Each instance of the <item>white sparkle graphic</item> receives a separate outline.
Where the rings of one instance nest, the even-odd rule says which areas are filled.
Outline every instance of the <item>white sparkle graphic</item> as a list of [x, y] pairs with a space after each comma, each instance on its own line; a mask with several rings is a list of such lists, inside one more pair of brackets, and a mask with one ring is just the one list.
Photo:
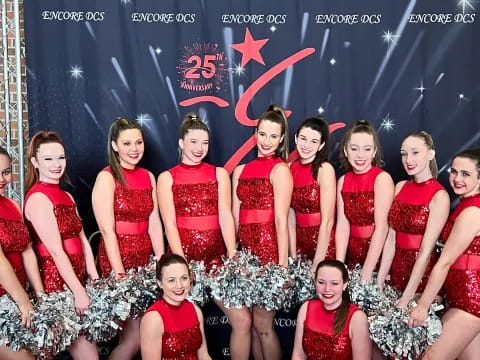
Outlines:
[[333, 67], [336, 63], [336, 62], [335, 58], [331, 58], [329, 62]]
[[325, 112], [324, 108], [320, 106], [317, 110], [320, 115], [324, 113]]
[[82, 76], [83, 71], [80, 66], [75, 66], [77, 65], [73, 66], [72, 66], [70, 70], [71, 77], [76, 79], [83, 78], [83, 74]]
[[148, 128], [150, 128], [149, 127], [148, 123], [152, 121], [151, 115], [150, 114], [146, 114], [142, 113], [138, 115], [137, 114], [136, 120], [142, 127], [145, 126]]
[[390, 120], [390, 114], [388, 113], [382, 120], [381, 124], [380, 125], [381, 128], [384, 129], [389, 132], [390, 131], [394, 129], [392, 128], [396, 125], [395, 124], [391, 118]]
[[396, 43], [396, 39], [398, 38], [398, 35], [396, 35], [389, 30], [385, 31], [384, 30], [382, 37], [384, 42], [388, 43], [389, 45], [393, 43]]
[[459, 93], [458, 95], [458, 99], [459, 103], [463, 101], [470, 101], [470, 99], [466, 97], [463, 93]]
[[121, 0], [119, 1], [123, 4], [127, 4], [132, 2], [129, 0]]
[[272, 33], [276, 31], [277, 29], [273, 24], [270, 28], [270, 30]]
[[157, 54], [161, 54], [162, 53], [162, 49], [157, 47], [155, 50], [156, 55]]
[[468, 10], [468, 8], [473, 11], [475, 11], [475, 9], [473, 5], [471, 3], [475, 1], [467, 0], [459, 0], [457, 3], [457, 7], [462, 9], [462, 13], [465, 14], [466, 10]]
[[234, 74], [238, 76], [240, 76], [244, 74], [245, 70], [245, 68], [244, 68], [239, 65], [235, 65], [234, 69], [233, 70]]
[[423, 93], [426, 89], [423, 84], [423, 80], [422, 79], [421, 84], [419, 87], [413, 89], [419, 91], [421, 95], [422, 93], [423, 95]]

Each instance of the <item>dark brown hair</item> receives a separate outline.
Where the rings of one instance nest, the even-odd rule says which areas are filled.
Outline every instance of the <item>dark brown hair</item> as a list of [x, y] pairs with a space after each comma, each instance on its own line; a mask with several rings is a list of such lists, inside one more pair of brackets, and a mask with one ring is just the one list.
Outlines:
[[322, 148], [317, 152], [313, 161], [312, 162], [312, 174], [315, 179], [317, 179], [318, 173], [319, 168], [321, 167], [322, 163], [328, 160], [328, 158], [330, 147], [330, 137], [329, 126], [327, 120], [323, 117], [311, 117], [313, 118], [308, 118], [301, 123], [298, 128], [295, 135], [297, 138], [302, 128], [309, 128], [320, 133], [321, 137], [321, 144], [324, 144]]
[[10, 155], [6, 149], [0, 146], [0, 155], [4, 155], [8, 157], [9, 161], [11, 162], [12, 160]]
[[118, 152], [113, 149], [112, 142], [117, 142], [119, 136], [122, 131], [132, 129], [136, 129], [141, 132], [143, 138], [143, 133], [141, 127], [138, 123], [122, 117], [116, 117], [112, 122], [109, 129], [108, 138], [108, 142], [107, 146], [108, 150], [108, 158], [109, 164], [113, 177], [123, 185], [126, 185], [125, 180], [121, 170], [120, 160]]
[[[210, 139], [210, 131], [206, 124], [202, 120], [199, 115], [193, 112], [188, 112], [185, 116], [180, 126], [179, 131], [179, 139], [183, 140], [189, 131], [194, 130], [201, 130], [206, 131]], [[181, 162], [182, 158], [182, 149], [178, 147], [179, 159]]]
[[[334, 320], [334, 331], [336, 335], [341, 333], [345, 325], [347, 318], [351, 302], [347, 286], [345, 290], [343, 290], [342, 295], [342, 302], [339, 308], [337, 309]], [[328, 259], [320, 262], [317, 266], [315, 273], [315, 282], [320, 268], [325, 267], [332, 267], [337, 269], [341, 272], [343, 281], [344, 283], [348, 283], [349, 279], [347, 268], [343, 265], [345, 264], [338, 260]]]
[[[57, 132], [53, 131], [38, 131], [31, 139], [27, 151], [27, 162], [26, 173], [25, 188], [25, 192], [28, 192], [34, 184], [38, 183], [39, 177], [38, 169], [36, 169], [31, 161], [32, 158], [36, 158], [39, 147], [43, 144], [53, 143], [57, 143], [61, 145], [65, 150], [65, 146], [62, 140]], [[60, 179], [60, 184], [71, 184], [65, 169], [65, 171]]]
[[160, 281], [161, 281], [162, 277], [162, 272], [164, 268], [170, 265], [175, 264], [182, 264], [186, 266], [187, 268], [188, 273], [190, 276], [190, 271], [188, 265], [186, 261], [182, 256], [172, 253], [166, 253], [165, 255], [164, 253], [156, 263], [156, 279]]
[[264, 121], [270, 121], [277, 124], [281, 125], [281, 134], [282, 140], [279, 145], [275, 152], [276, 156], [281, 158], [285, 161], [287, 160], [289, 148], [288, 127], [288, 122], [283, 108], [278, 105], [272, 104], [268, 108], [259, 118], [256, 127], [256, 131], [258, 131], [260, 124]]
[[372, 135], [374, 141], [374, 145], [376, 152], [374, 157], [372, 161], [372, 166], [383, 167], [382, 153], [378, 135], [371, 122], [367, 120], [359, 120], [350, 124], [342, 138], [340, 146], [339, 155], [339, 160], [341, 168], [346, 172], [352, 170], [352, 167], [347, 158], [345, 154], [346, 149], [352, 135], [356, 133], [364, 133]]
[[466, 158], [471, 160], [475, 162], [475, 164], [476, 168], [480, 175], [480, 148], [475, 148], [471, 149], [464, 150], [454, 155], [454, 156], [452, 160], [458, 157], [462, 158]]
[[[425, 144], [429, 150], [435, 150], [432, 136], [427, 132], [423, 130], [422, 131], [418, 131], [411, 134], [407, 136], [402, 140], [402, 145], [408, 137], [415, 137], [420, 139], [424, 141]], [[429, 167], [433, 177], [436, 178], [438, 177], [438, 168], [436, 160], [434, 155], [433, 159], [429, 161]]]

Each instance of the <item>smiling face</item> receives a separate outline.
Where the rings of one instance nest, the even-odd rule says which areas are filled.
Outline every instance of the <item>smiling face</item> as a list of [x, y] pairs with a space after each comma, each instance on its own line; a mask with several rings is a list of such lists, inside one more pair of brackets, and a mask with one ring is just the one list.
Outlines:
[[428, 148], [424, 140], [418, 137], [412, 136], [408, 136], [403, 142], [401, 146], [401, 153], [402, 163], [407, 174], [414, 177], [418, 181], [423, 181], [433, 177], [429, 166], [431, 160], [434, 158], [435, 154], [434, 150]]
[[296, 146], [301, 162], [305, 164], [309, 163], [313, 161], [318, 151], [320, 151], [325, 144], [326, 143], [322, 143], [321, 133], [308, 127], [302, 127], [298, 133], [295, 138]]
[[480, 175], [475, 161], [468, 158], [458, 157], [453, 159], [449, 177], [449, 181], [454, 193], [462, 197], [466, 197], [477, 194], [479, 192], [480, 184]]
[[174, 305], [180, 305], [182, 301], [184, 301], [190, 290], [190, 278], [187, 266], [182, 263], [174, 263], [164, 267], [162, 270], [162, 276], [158, 283], [163, 292], [163, 299], [168, 303]]
[[144, 152], [144, 142], [142, 134], [139, 129], [127, 129], [120, 132], [116, 141], [112, 141], [111, 145], [114, 151], [118, 153], [120, 165], [124, 168], [129, 169], [134, 169], [139, 162], [143, 156]]
[[354, 172], [358, 174], [362, 174], [367, 172], [371, 169], [373, 160], [375, 156], [376, 152], [375, 144], [373, 135], [367, 133], [361, 132], [352, 134], [344, 150], [345, 155]]
[[3, 194], [8, 185], [12, 180], [12, 175], [10, 158], [6, 155], [2, 154], [0, 154], [0, 195], [4, 195]]
[[343, 291], [347, 288], [348, 283], [344, 282], [341, 271], [335, 267], [329, 266], [323, 266], [318, 269], [316, 280], [316, 290], [318, 298], [322, 301], [324, 305], [326, 310], [332, 310], [336, 309], [341, 305], [342, 301], [342, 295]]
[[58, 184], [64, 173], [66, 168], [66, 159], [64, 147], [61, 144], [52, 142], [53, 143], [44, 143], [40, 145], [35, 156], [31, 158], [31, 162], [38, 171], [40, 181]]
[[273, 122], [269, 120], [262, 120], [257, 129], [255, 133], [255, 137], [257, 142], [258, 156], [263, 157], [274, 155], [280, 144], [283, 139], [282, 133], [282, 128], [280, 124]]
[[209, 135], [207, 131], [199, 129], [194, 130], [190, 130], [185, 134], [184, 138], [179, 140], [179, 146], [182, 151], [182, 163], [189, 165], [199, 165], [206, 156], [208, 152], [209, 146]]

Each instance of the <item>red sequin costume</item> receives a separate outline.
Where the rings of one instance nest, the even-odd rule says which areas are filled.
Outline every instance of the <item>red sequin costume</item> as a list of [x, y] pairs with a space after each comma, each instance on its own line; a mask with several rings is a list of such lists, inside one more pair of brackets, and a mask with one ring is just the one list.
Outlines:
[[202, 346], [202, 337], [198, 318], [193, 304], [186, 300], [177, 306], [167, 303], [162, 297], [152, 305], [147, 311], [157, 311], [162, 318], [164, 330], [162, 338], [162, 360], [197, 360], [197, 350]]
[[[436, 193], [444, 188], [440, 185], [436, 179], [432, 178], [421, 183], [417, 183], [413, 180], [407, 181], [396, 196], [389, 213], [389, 224], [396, 232], [396, 247], [395, 254], [390, 271], [391, 275], [391, 284], [398, 290], [403, 292], [407, 285], [419, 251], [426, 228], [429, 216], [429, 204]], [[417, 289], [418, 294], [423, 292], [431, 271], [436, 261], [436, 256], [431, 254], [423, 277]]]
[[270, 181], [270, 174], [274, 166], [284, 161], [276, 157], [259, 157], [245, 165], [239, 178], [236, 192], [241, 203], [240, 207], [238, 235], [242, 249], [250, 249], [253, 254], [259, 257], [260, 261], [264, 264], [271, 262], [278, 263], [278, 248], [275, 224], [274, 211], [274, 201], [273, 186]]
[[[150, 176], [148, 171], [137, 166], [135, 169], [126, 169], [122, 168], [122, 173], [124, 177], [126, 185], [122, 185], [119, 181], [115, 180], [114, 201], [114, 205], [115, 231], [123, 266], [125, 270], [142, 266], [147, 264], [152, 253], [152, 243], [148, 232], [149, 218], [154, 206], [152, 196], [153, 189]], [[103, 277], [108, 276], [112, 269], [107, 254], [103, 238], [100, 243], [98, 254], [98, 262], [100, 266], [101, 273]], [[111, 172], [111, 168], [107, 167], [103, 171]]]
[[[53, 206], [53, 210], [62, 242], [63, 248], [71, 263], [74, 271], [78, 279], [83, 283], [85, 278], [86, 271], [84, 255], [80, 237], [80, 233], [82, 229], [82, 223], [76, 212], [76, 205], [68, 193], [64, 191], [56, 184], [41, 182], [37, 182], [28, 192], [25, 199], [25, 207], [31, 195], [38, 192], [43, 194], [49, 199]], [[40, 272], [46, 293], [60, 291], [64, 290], [64, 282], [51, 255], [36, 233], [34, 228], [31, 223], [27, 221], [38, 258]], [[41, 208], [37, 211], [44, 211]]]
[[[316, 251], [321, 221], [320, 204], [320, 188], [318, 183], [312, 173], [312, 163], [307, 164], [303, 164], [299, 161], [292, 163], [290, 168], [292, 173], [294, 185], [291, 203], [291, 207], [295, 210], [296, 224], [296, 245], [298, 254], [306, 254], [309, 259], [313, 260]], [[335, 259], [334, 231], [332, 231], [332, 235], [329, 242], [326, 258]]]
[[336, 311], [330, 311], [325, 309], [320, 299], [308, 301], [306, 317], [304, 323], [304, 328], [302, 342], [303, 349], [309, 360], [350, 360], [353, 358], [351, 342], [349, 334], [350, 324], [352, 316], [359, 308], [352, 304], [350, 305], [346, 321], [341, 333], [336, 335], [334, 331], [334, 322]]
[[374, 187], [376, 178], [383, 170], [377, 167], [372, 166], [370, 170], [363, 174], [357, 174], [352, 171], [345, 173], [341, 194], [344, 204], [344, 213], [350, 224], [350, 234], [347, 255], [347, 264], [349, 268], [353, 268], [357, 264], [363, 265], [367, 255], [372, 235], [375, 227], [374, 220]]
[[[447, 300], [451, 308], [458, 308], [476, 316], [480, 318], [480, 236], [476, 236], [472, 240], [470, 244], [450, 268], [444, 285]], [[480, 208], [480, 193], [472, 196], [461, 198], [459, 204], [450, 216], [441, 234], [441, 238], [444, 242], [447, 241], [456, 219], [462, 211], [469, 207], [476, 207]]]
[[218, 184], [216, 176], [216, 167], [209, 164], [203, 163], [196, 165], [187, 165], [182, 163], [169, 170], [173, 179], [172, 191], [176, 215], [177, 226], [183, 251], [187, 260], [204, 261], [207, 269], [214, 265], [222, 265], [221, 256], [225, 254], [226, 250], [219, 223], [218, 202]]
[[[26, 276], [22, 260], [22, 252], [28, 247], [29, 241], [29, 235], [26, 227], [22, 220], [22, 216], [15, 204], [8, 198], [0, 195], [0, 246], [3, 252], [10, 263], [20, 283], [25, 287], [26, 283]], [[0, 284], [0, 296], [4, 295], [6, 292], [4, 288]]]

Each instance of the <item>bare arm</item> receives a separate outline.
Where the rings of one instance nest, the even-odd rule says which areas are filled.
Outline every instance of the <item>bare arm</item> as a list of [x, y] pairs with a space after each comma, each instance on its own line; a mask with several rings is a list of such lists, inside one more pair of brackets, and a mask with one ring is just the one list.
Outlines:
[[181, 241], [176, 222], [176, 213], [172, 189], [173, 179], [169, 171], [165, 171], [159, 175], [157, 183], [157, 194], [158, 204], [164, 225], [169, 246], [172, 252], [183, 257], [185, 256], [182, 248]]
[[199, 307], [195, 305], [194, 305], [197, 316], [199, 321], [199, 325], [202, 337], [202, 343], [200, 347], [197, 351], [197, 356], [199, 360], [212, 360], [208, 352], [207, 346], [204, 329], [204, 325], [203, 315]]
[[392, 179], [388, 173], [382, 172], [376, 177], [374, 188], [374, 215], [375, 227], [372, 235], [370, 244], [361, 274], [362, 279], [369, 281], [381, 255], [388, 231], [388, 214], [393, 200], [394, 190], [394, 184]]
[[26, 274], [30, 284], [37, 295], [40, 293], [44, 292], [44, 289], [39, 270], [38, 265], [37, 258], [30, 243], [27, 248], [22, 252], [22, 260]]
[[118, 242], [115, 231], [114, 202], [115, 181], [114, 180], [113, 175], [106, 171], [101, 171], [98, 175], [95, 182], [92, 193], [92, 204], [94, 213], [98, 226], [103, 238], [107, 255], [112, 268], [116, 275], [123, 274], [126, 272], [122, 262]]
[[350, 327], [349, 331], [351, 340], [353, 360], [371, 360], [372, 344], [369, 335], [369, 327], [367, 317], [362, 311], [356, 311], [353, 315], [350, 323]]
[[227, 256], [231, 258], [236, 255], [236, 247], [235, 226], [232, 211], [232, 203], [231, 184], [229, 176], [227, 172], [224, 168], [218, 167], [216, 169], [216, 176], [218, 184], [218, 210], [220, 227], [227, 251]]
[[144, 360], [157, 360], [162, 358], [162, 338], [164, 330], [163, 322], [161, 316], [155, 311], [150, 311], [145, 314], [142, 318], [140, 326], [140, 336], [141, 358]]
[[235, 168], [235, 169], [233, 173], [232, 180], [232, 214], [234, 218], [236, 232], [238, 232], [240, 206], [241, 202], [237, 196], [237, 192], [238, 180], [242, 172], [245, 165], [240, 165]]
[[164, 245], [163, 230], [158, 207], [158, 203], [155, 179], [151, 173], [149, 172], [150, 179], [152, 187], [152, 191], [153, 209], [149, 217], [148, 230], [152, 245], [155, 257], [158, 259], [165, 253]]
[[343, 198], [341, 193], [343, 186], [344, 176], [341, 176], [337, 184], [337, 221], [335, 235], [336, 259], [345, 262], [346, 255], [348, 246], [348, 242], [350, 233], [350, 225], [348, 220], [345, 215]]
[[300, 308], [297, 315], [295, 335], [294, 341], [294, 345], [292, 355], [292, 360], [306, 360], [307, 358], [302, 345], [304, 328], [304, 323], [306, 316], [308, 302], [305, 302]]
[[291, 209], [290, 207], [288, 214], [288, 222], [289, 244], [289, 253], [291, 257], [295, 257], [297, 252], [296, 247], [296, 221], [295, 212], [292, 207]]
[[432, 199], [429, 205], [430, 213], [428, 218], [426, 230], [423, 237], [418, 255], [410, 276], [408, 283], [399, 301], [399, 306], [404, 308], [415, 295], [424, 273], [437, 240], [448, 217], [450, 206], [449, 196], [445, 190], [439, 190]]
[[274, 201], [275, 224], [279, 255], [279, 265], [288, 266], [288, 220], [287, 222], [288, 215], [288, 211], [290, 207], [291, 197], [293, 189], [293, 179], [290, 170], [286, 164], [282, 163], [275, 165], [270, 175], [270, 180], [273, 186]]
[[335, 172], [333, 166], [325, 161], [319, 169], [317, 180], [320, 187], [320, 206], [321, 220], [316, 251], [314, 257], [313, 264], [314, 268], [320, 261], [324, 260], [330, 243], [332, 229], [335, 217], [336, 192], [336, 183]]

